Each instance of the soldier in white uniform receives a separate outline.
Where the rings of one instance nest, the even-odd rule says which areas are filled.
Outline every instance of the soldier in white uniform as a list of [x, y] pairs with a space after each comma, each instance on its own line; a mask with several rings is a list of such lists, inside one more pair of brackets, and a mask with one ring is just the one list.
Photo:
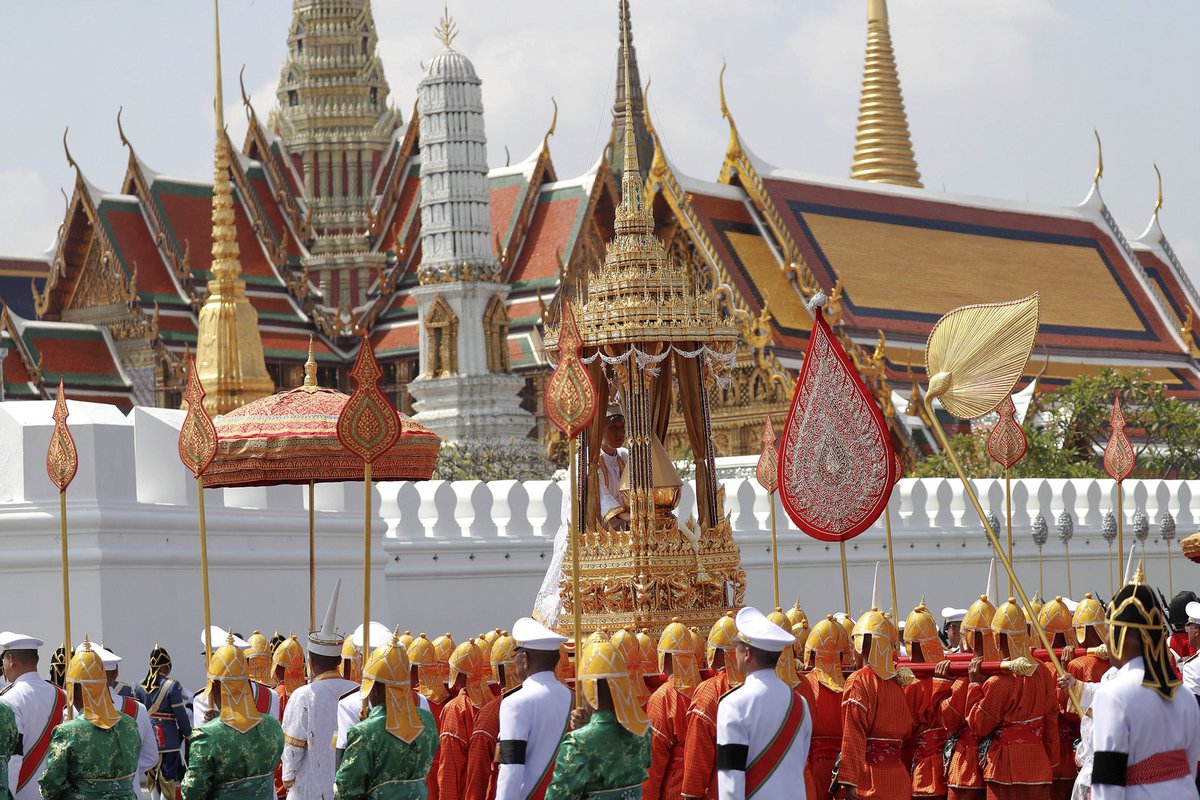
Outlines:
[[40, 639], [22, 634], [5, 631], [0, 633], [0, 662], [7, 685], [0, 693], [0, 700], [13, 710], [20, 739], [18, 749], [9, 762], [9, 787], [16, 800], [40, 800], [39, 780], [44, 771], [51, 733], [62, 719], [66, 704], [65, 693], [38, 675], [38, 649], [45, 643]]
[[[261, 683], [251, 680], [249, 684], [252, 699], [260, 714], [272, 715], [277, 721], [282, 719], [280, 696], [269, 687]], [[206, 688], [197, 691], [192, 699], [193, 719], [197, 728], [209, 721], [218, 716], [218, 712], [210, 707]], [[239, 636], [231, 634], [218, 626], [211, 626], [211, 645], [214, 652], [231, 638], [233, 645], [245, 650], [252, 646], [247, 641]], [[202, 629], [200, 636], [202, 647], [205, 642], [205, 637]]]
[[159, 760], [157, 738], [148, 712], [144, 705], [134, 697], [120, 694], [117, 685], [118, 669], [121, 658], [103, 646], [92, 645], [92, 650], [100, 656], [105, 672], [114, 708], [135, 720], [141, 742], [141, 748], [137, 769], [132, 783], [136, 792], [141, 785], [142, 778], [148, 770], [156, 766]]
[[758, 609], [747, 607], [739, 611], [735, 621], [738, 634], [735, 657], [744, 678], [742, 685], [722, 696], [717, 709], [717, 771], [718, 792], [721, 800], [743, 800], [752, 795], [758, 800], [806, 800], [804, 771], [808, 756], [812, 729], [811, 711], [804, 699], [777, 676], [775, 669], [781, 652], [796, 641], [794, 635], [771, 622]]
[[1181, 682], [1173, 670], [1173, 658], [1167, 644], [1168, 634], [1165, 617], [1152, 588], [1145, 585], [1141, 566], [1130, 583], [1117, 592], [1108, 608], [1110, 658], [1118, 674], [1099, 685], [1092, 705], [1094, 753], [1092, 771], [1091, 800], [1194, 800], [1198, 797], [1195, 776], [1200, 753], [1200, 708], [1191, 692], [1176, 692]]
[[514, 666], [523, 685], [504, 696], [500, 706], [498, 745], [499, 761], [496, 800], [542, 800], [548, 788], [559, 743], [565, 733], [572, 704], [572, 692], [555, 678], [554, 669], [559, 660], [559, 647], [568, 640], [531, 618], [523, 617], [514, 624], [511, 635], [515, 641]]
[[1200, 697], [1200, 602], [1190, 602], [1186, 604], [1187, 622], [1184, 628], [1190, 645], [1197, 650], [1197, 652], [1178, 661], [1184, 686], [1194, 694]]
[[321, 629], [308, 635], [308, 656], [311, 679], [309, 683], [296, 689], [289, 697], [283, 717], [284, 747], [282, 758], [282, 778], [289, 800], [332, 800], [336, 765], [335, 751], [338, 703], [341, 698], [359, 686], [341, 677], [338, 671], [344, 639], [335, 632], [334, 623], [340, 580], [335, 590]]

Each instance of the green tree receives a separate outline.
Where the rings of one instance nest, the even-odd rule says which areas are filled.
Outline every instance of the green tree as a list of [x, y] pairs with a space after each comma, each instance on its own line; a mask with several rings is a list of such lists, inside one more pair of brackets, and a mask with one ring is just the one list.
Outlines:
[[[1200, 478], [1200, 408], [1167, 394], [1163, 384], [1149, 381], [1144, 370], [1125, 374], [1109, 367], [1091, 375], [1081, 376], [1055, 392], [1042, 395], [1037, 408], [1041, 413], [1045, 428], [1024, 427], [1029, 444], [1027, 456], [1013, 468], [1012, 477], [1103, 477], [1103, 452], [1111, 435], [1110, 416], [1114, 397], [1119, 395], [1137, 460], [1134, 478]], [[958, 459], [971, 477], [1001, 477], [1004, 471], [986, 454], [987, 431], [954, 436], [950, 442]], [[940, 453], [920, 461], [913, 475], [917, 477], [943, 477], [955, 474], [946, 454]]]

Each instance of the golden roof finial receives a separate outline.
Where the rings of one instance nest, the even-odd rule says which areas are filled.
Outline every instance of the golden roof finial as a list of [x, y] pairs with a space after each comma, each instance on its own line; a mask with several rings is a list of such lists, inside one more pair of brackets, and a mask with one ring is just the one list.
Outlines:
[[233, 156], [224, 127], [220, 48], [219, 0], [214, 0], [216, 144], [214, 154], [214, 177], [212, 203], [212, 278], [208, 283], [209, 296], [200, 310], [196, 360], [200, 379], [206, 391], [205, 406], [210, 414], [221, 414], [273, 392], [274, 384], [266, 369], [256, 312], [245, 295], [245, 283], [241, 280], [240, 249], [238, 243], [230, 171]]
[[730, 137], [727, 149], [727, 159], [731, 157], [735, 158], [741, 153], [740, 140], [734, 119], [727, 104], [723, 79], [727, 66], [724, 60], [719, 75], [719, 90], [720, 106], [722, 117], [727, 120], [730, 128]]
[[1163, 193], [1162, 174], [1156, 163], [1153, 164], [1157, 179], [1157, 197], [1153, 212], [1153, 216], [1157, 217], [1163, 205]]
[[435, 29], [435, 33], [444, 46], [448, 49], [458, 34], [456, 25], [448, 13], [448, 4], [444, 6], [444, 14], [438, 25]]
[[1097, 144], [1097, 166], [1094, 175], [1094, 186], [1098, 184], [1103, 175], [1104, 169], [1102, 146], [1101, 139], [1099, 135], [1098, 130], [1094, 129], [1094, 134]]
[[309, 390], [314, 390], [319, 388], [317, 380], [317, 365], [314, 355], [314, 338], [311, 334], [309, 338], [307, 359], [304, 365], [304, 376], [302, 388]]
[[886, 0], [868, 0], [868, 39], [858, 120], [856, 144], [851, 173], [852, 178], [873, 182], [922, 187], [912, 146], [889, 29]]
[[551, 100], [553, 107], [553, 114], [551, 123], [544, 136], [542, 146], [544, 150], [548, 146], [548, 139], [555, 134], [557, 125], [558, 109], [556, 100], [552, 95]]

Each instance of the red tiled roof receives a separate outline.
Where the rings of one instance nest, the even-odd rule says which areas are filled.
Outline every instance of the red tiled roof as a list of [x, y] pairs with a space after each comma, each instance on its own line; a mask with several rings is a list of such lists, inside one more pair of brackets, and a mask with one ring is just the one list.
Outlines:
[[566, 258], [570, 252], [573, 239], [578, 229], [579, 217], [587, 199], [581, 191], [571, 194], [561, 194], [555, 198], [556, 190], [544, 190], [534, 210], [527, 237], [512, 275], [512, 283], [517, 283], [557, 277], [560, 266], [559, 258]]

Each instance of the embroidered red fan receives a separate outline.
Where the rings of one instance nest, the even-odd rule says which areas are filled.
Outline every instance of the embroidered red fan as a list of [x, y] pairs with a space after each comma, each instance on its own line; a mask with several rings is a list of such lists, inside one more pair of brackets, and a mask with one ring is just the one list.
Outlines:
[[779, 492], [784, 509], [796, 525], [807, 535], [823, 541], [847, 541], [870, 527], [883, 512], [896, 479], [897, 462], [884, 417], [877, 404], [817, 307], [809, 343], [783, 431], [779, 465]]

